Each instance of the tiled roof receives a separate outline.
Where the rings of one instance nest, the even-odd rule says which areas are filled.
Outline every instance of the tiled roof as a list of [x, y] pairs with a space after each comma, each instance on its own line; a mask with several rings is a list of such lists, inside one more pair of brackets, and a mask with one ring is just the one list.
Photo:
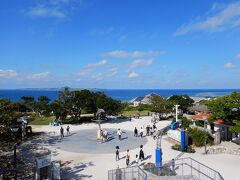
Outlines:
[[204, 120], [210, 116], [212, 114], [205, 113], [204, 114], [200, 114], [191, 116], [192, 119]]

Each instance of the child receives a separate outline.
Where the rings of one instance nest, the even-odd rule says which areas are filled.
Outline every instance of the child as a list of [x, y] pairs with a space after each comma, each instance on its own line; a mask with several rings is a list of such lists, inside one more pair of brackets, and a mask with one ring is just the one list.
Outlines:
[[137, 166], [139, 162], [139, 160], [138, 155], [136, 153], [136, 161], [135, 159]]
[[130, 149], [127, 149], [126, 160], [126, 165], [129, 166], [130, 159], [129, 150]]

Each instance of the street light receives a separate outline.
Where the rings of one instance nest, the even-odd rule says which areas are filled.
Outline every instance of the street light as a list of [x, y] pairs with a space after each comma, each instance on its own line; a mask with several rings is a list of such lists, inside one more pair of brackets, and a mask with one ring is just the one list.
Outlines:
[[178, 107], [181, 105], [174, 105], [176, 112], [176, 122], [178, 122]]
[[[16, 159], [16, 150], [17, 146], [16, 141], [14, 144], [14, 172], [15, 170], [14, 180], [17, 180], [17, 176], [16, 165], [17, 164]], [[11, 128], [12, 133], [13, 132], [14, 136], [14, 140], [15, 142], [16, 140], [16, 133], [18, 132], [19, 128], [17, 125], [12, 125]]]

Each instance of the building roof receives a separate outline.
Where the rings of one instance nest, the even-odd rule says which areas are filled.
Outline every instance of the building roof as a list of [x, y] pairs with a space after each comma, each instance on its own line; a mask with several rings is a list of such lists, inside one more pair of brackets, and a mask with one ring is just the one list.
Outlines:
[[225, 120], [219, 119], [218, 119], [213, 122], [216, 124], [225, 124], [224, 121]]
[[207, 113], [202, 113], [204, 114], [200, 114], [191, 116], [192, 119], [202, 120], [206, 120], [209, 116], [210, 117], [211, 114]]

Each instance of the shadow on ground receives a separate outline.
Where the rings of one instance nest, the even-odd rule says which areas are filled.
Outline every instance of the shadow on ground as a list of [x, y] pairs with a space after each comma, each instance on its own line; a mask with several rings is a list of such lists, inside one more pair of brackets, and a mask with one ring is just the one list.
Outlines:
[[85, 163], [80, 163], [74, 166], [75, 167], [70, 167], [69, 165], [74, 161], [72, 160], [70, 161], [63, 162], [59, 161], [61, 162], [58, 161], [59, 164], [60, 162], [61, 172], [61, 179], [65, 179], [68, 180], [66, 179], [76, 180], [74, 179], [79, 180], [89, 178], [93, 177], [91, 176], [93, 175], [89, 175], [81, 173], [84, 169], [90, 166], [94, 166], [95, 165], [91, 162]]

